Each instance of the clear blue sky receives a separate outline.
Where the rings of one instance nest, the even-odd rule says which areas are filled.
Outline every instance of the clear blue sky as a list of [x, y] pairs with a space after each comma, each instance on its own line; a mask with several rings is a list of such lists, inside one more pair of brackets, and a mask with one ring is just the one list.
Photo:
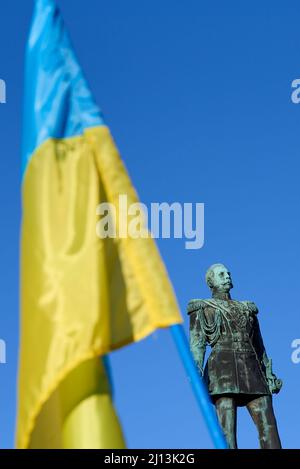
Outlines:
[[[189, 298], [209, 296], [204, 280], [205, 269], [212, 263], [222, 261], [230, 267], [235, 285], [233, 293], [236, 298], [256, 301], [260, 310], [259, 317], [267, 351], [273, 359], [275, 372], [284, 380], [284, 389], [274, 400], [283, 447], [299, 447], [299, 400], [300, 366], [291, 362], [291, 341], [300, 337], [299, 281], [300, 277], [300, 188], [300, 106], [291, 102], [291, 81], [300, 77], [299, 28], [300, 3], [296, 1], [233, 1], [127, 0], [58, 0], [80, 61], [96, 98], [103, 111], [143, 202], [204, 202], [206, 206], [205, 246], [200, 251], [186, 251], [182, 240], [160, 240], [158, 244], [174, 285], [183, 315]], [[1, 268], [0, 337], [7, 342], [7, 364], [0, 367], [0, 447], [12, 447], [15, 419], [18, 340], [18, 276], [20, 209], [20, 146], [24, 48], [32, 10], [32, 0], [2, 0], [0, 8], [0, 77], [7, 82], [7, 105], [0, 105], [0, 150], [1, 200], [0, 263]], [[170, 448], [212, 447], [211, 443], [168, 331], [161, 331], [144, 341], [111, 354], [116, 405], [125, 430], [129, 447]], [[255, 428], [245, 410], [239, 412], [239, 443], [242, 448], [258, 446]]]

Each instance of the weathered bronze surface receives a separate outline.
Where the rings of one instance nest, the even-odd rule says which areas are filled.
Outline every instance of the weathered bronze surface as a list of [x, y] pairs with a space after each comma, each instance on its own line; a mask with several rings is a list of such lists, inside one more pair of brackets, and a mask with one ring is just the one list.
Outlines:
[[[190, 317], [190, 346], [197, 366], [200, 373], [205, 379], [221, 425], [230, 448], [237, 448], [236, 433], [237, 406], [246, 406], [258, 430], [261, 448], [281, 448], [281, 445], [272, 403], [272, 394], [280, 391], [283, 382], [274, 375], [272, 368], [272, 362], [268, 357], [265, 350], [257, 316], [258, 310], [254, 303], [247, 301], [236, 301], [231, 299], [230, 291], [233, 287], [230, 272], [223, 264], [215, 264], [208, 269], [206, 276], [206, 281], [212, 292], [212, 298], [191, 300], [188, 305], [188, 313]], [[211, 347], [211, 352], [203, 370], [205, 354], [207, 345]]]

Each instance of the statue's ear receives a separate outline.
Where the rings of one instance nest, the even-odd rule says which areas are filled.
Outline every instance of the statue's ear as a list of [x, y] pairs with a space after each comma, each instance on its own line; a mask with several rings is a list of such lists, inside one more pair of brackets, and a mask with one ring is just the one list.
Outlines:
[[209, 288], [212, 289], [213, 289], [213, 285], [214, 287], [213, 282], [214, 272], [210, 272], [207, 276], [206, 274], [206, 282]]

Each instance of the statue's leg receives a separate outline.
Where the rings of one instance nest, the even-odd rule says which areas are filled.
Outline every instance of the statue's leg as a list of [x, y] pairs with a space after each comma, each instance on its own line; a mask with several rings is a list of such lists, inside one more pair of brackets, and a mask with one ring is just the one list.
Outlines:
[[277, 426], [276, 419], [274, 413], [271, 396], [265, 395], [266, 396], [261, 396], [248, 402], [247, 408], [257, 428], [259, 435], [260, 447], [263, 449], [281, 449], [281, 444]]
[[215, 398], [214, 402], [219, 422], [222, 428], [229, 447], [231, 449], [237, 449], [236, 432], [236, 426], [237, 414], [236, 403], [234, 398], [226, 396], [219, 396], [221, 397]]

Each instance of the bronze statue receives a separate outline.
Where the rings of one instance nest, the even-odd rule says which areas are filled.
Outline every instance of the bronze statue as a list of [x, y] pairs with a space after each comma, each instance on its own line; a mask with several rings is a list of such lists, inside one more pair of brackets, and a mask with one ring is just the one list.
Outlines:
[[[237, 406], [246, 406], [258, 430], [261, 448], [282, 448], [272, 404], [272, 394], [280, 391], [283, 382], [275, 377], [272, 370], [272, 362], [267, 356], [261, 335], [257, 317], [258, 309], [253, 302], [231, 300], [230, 291], [233, 287], [230, 272], [223, 264], [213, 264], [206, 273], [206, 281], [212, 293], [212, 299], [203, 300], [199, 299], [191, 300], [188, 305], [188, 313], [190, 317], [190, 347], [199, 371], [206, 381], [211, 398], [215, 406], [220, 424], [224, 432], [229, 448], [237, 448], [236, 433]], [[207, 344], [212, 348], [204, 370], [203, 365]]]

